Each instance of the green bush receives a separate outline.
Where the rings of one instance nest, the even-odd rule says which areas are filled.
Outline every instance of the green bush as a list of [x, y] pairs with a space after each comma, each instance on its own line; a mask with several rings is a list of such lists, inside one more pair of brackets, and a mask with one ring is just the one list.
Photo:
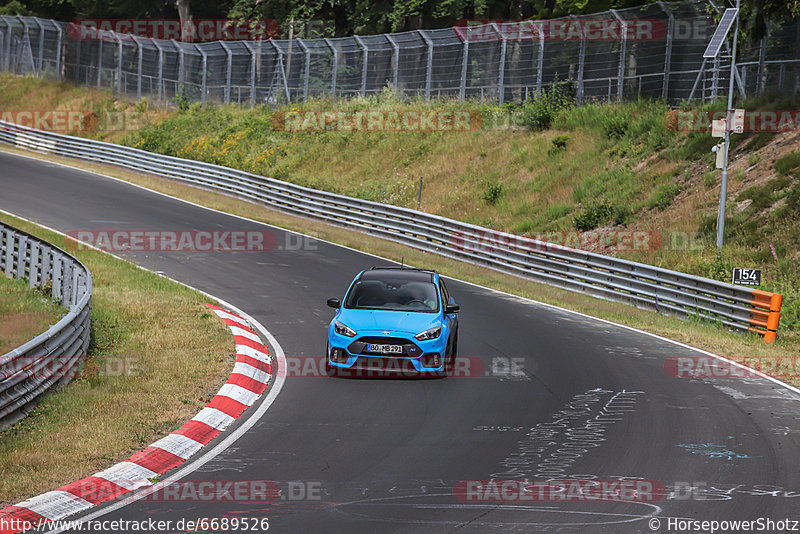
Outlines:
[[707, 273], [707, 277], [716, 280], [724, 282], [731, 282], [734, 264], [721, 253], [717, 253], [712, 261], [708, 262]]
[[483, 196], [483, 198], [488, 204], [493, 205], [501, 198], [504, 192], [503, 184], [496, 182], [489, 182], [487, 185], [487, 189]]
[[592, 230], [605, 223], [614, 216], [614, 209], [608, 202], [600, 202], [598, 203], [593, 203], [587, 206], [584, 211], [574, 217], [573, 223], [577, 230], [585, 231]]
[[521, 105], [521, 124], [532, 130], [543, 130], [549, 128], [560, 111], [572, 108], [575, 102], [571, 84], [555, 80], [550, 87], [536, 93]]
[[775, 162], [774, 167], [777, 172], [782, 175], [786, 175], [788, 174], [799, 166], [800, 166], [800, 152], [794, 152], [780, 158]]
[[603, 115], [601, 119], [601, 125], [605, 136], [609, 139], [618, 140], [625, 136], [629, 125], [629, 118], [622, 113], [615, 110]]
[[551, 139], [551, 145], [547, 153], [552, 156], [566, 150], [568, 142], [570, 139], [568, 135], [558, 135]]

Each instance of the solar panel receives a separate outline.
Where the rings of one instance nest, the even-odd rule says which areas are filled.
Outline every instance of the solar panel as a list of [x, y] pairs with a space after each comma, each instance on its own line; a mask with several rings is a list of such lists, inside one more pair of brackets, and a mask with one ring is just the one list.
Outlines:
[[738, 8], [728, 8], [724, 13], [703, 55], [704, 58], [715, 58], [718, 54], [723, 43], [738, 13]]

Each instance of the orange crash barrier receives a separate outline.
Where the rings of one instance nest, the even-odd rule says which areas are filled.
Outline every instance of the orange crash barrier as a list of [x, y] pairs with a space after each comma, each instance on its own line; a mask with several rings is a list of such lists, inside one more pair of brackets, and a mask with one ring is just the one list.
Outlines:
[[783, 295], [760, 290], [752, 289], [753, 300], [749, 301], [753, 307], [751, 311], [751, 317], [749, 321], [752, 326], [748, 329], [764, 336], [764, 342], [771, 343], [775, 341], [780, 318], [780, 311], [783, 299]]

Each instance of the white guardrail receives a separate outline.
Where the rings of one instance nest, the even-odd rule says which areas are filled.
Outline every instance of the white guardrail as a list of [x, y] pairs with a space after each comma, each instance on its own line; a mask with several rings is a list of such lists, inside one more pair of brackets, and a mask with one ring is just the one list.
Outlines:
[[517, 236], [410, 209], [352, 198], [216, 165], [173, 157], [108, 143], [28, 128], [0, 121], [0, 141], [22, 148], [112, 165], [177, 180], [207, 189], [228, 194], [285, 212], [359, 230], [426, 251], [525, 277], [546, 284], [602, 298], [626, 302], [676, 316], [695, 316], [719, 322], [732, 328], [757, 332], [770, 342], [776, 339], [782, 296], [622, 259]]
[[50, 295], [69, 311], [46, 331], [19, 347], [0, 356], [0, 430], [13, 424], [26, 416], [35, 406], [42, 394], [66, 384], [73, 378], [86, 355], [89, 346], [92, 285], [92, 278], [88, 269], [71, 255], [47, 242], [0, 222], [0, 270], [5, 276], [27, 280], [30, 288], [50, 286]]

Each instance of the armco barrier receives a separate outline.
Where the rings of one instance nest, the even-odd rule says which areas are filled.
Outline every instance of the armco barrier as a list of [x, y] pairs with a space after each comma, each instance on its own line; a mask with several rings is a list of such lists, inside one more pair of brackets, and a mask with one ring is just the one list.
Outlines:
[[72, 378], [86, 354], [90, 338], [90, 321], [92, 286], [92, 278], [88, 269], [75, 258], [56, 247], [31, 235], [0, 222], [0, 269], [6, 276], [27, 279], [31, 288], [52, 284], [51, 295], [69, 310], [55, 325], [18, 348], [0, 356], [0, 429], [6, 428], [26, 416], [43, 393], [66, 384]]
[[[627, 302], [677, 316], [696, 316], [722, 323], [731, 328], [759, 332], [769, 342], [775, 340], [782, 296], [621, 259], [512, 235], [410, 209], [357, 199], [304, 187], [274, 179], [216, 165], [161, 155], [127, 147], [23, 127], [0, 121], [0, 141], [43, 152], [109, 164], [173, 179], [238, 197], [285, 212], [359, 230], [426, 251], [526, 277], [539, 282], [602, 298]], [[486, 245], [486, 236], [490, 236], [491, 244]]]

